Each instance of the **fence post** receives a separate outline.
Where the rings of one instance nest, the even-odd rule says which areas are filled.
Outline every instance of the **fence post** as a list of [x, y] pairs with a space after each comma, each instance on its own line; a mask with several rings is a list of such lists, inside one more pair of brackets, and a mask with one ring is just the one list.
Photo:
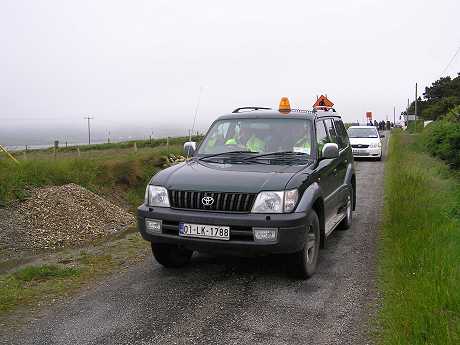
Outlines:
[[19, 161], [10, 154], [4, 147], [0, 145], [0, 151], [1, 151], [5, 152], [8, 157], [16, 163], [19, 164]]

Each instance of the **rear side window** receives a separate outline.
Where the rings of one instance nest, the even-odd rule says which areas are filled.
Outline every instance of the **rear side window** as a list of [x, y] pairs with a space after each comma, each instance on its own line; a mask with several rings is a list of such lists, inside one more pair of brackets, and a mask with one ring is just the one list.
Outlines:
[[340, 148], [342, 149], [347, 147], [349, 145], [349, 141], [347, 132], [344, 125], [342, 121], [338, 119], [337, 119], [335, 120], [334, 121], [336, 130], [338, 135], [339, 143], [338, 143]]

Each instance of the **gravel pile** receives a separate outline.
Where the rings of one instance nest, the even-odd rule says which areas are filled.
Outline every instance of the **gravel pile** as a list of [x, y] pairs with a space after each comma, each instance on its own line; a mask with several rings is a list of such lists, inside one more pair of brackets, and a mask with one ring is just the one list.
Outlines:
[[30, 198], [18, 206], [17, 213], [21, 215], [23, 225], [21, 231], [30, 248], [51, 249], [61, 247], [74, 246], [93, 241], [100, 238], [123, 230], [135, 223], [135, 217], [127, 211], [82, 187], [75, 184], [32, 189]]

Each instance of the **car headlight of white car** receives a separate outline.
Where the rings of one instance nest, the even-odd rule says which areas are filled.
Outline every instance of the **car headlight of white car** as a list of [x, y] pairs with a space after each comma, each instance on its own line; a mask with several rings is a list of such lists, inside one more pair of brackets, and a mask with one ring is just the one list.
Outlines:
[[260, 192], [257, 197], [255, 201], [252, 209], [252, 213], [285, 213], [292, 212], [297, 204], [298, 198], [298, 192], [297, 188], [292, 190], [284, 191], [268, 191]]
[[381, 143], [379, 142], [373, 142], [375, 143], [371, 143], [369, 147], [372, 148], [379, 148], [381, 147]]
[[146, 204], [150, 206], [161, 207], [170, 207], [168, 192], [166, 188], [161, 186], [148, 185], [146, 189], [145, 198]]

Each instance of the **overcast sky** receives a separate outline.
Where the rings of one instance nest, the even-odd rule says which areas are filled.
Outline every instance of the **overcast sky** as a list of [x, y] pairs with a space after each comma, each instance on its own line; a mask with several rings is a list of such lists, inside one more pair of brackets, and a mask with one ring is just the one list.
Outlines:
[[[236, 107], [250, 105], [277, 106], [280, 96], [288, 96], [295, 107], [310, 108], [317, 95], [327, 93], [347, 121], [362, 119], [366, 111], [372, 111], [377, 119], [392, 118], [394, 104], [399, 114], [413, 95], [415, 82], [424, 87], [438, 78], [460, 45], [459, 13], [460, 0], [416, 1], [387, 0], [265, 1], [175, 1], [167, 0], [131, 1], [0, 0], [0, 126], [17, 131], [27, 127], [70, 126], [85, 129], [84, 116], [92, 115], [95, 128], [135, 127], [144, 126], [147, 132], [166, 126], [191, 127], [200, 87], [204, 85], [198, 119], [198, 129], [205, 129], [216, 116], [231, 111]], [[460, 53], [445, 73], [453, 76], [460, 71]]]

